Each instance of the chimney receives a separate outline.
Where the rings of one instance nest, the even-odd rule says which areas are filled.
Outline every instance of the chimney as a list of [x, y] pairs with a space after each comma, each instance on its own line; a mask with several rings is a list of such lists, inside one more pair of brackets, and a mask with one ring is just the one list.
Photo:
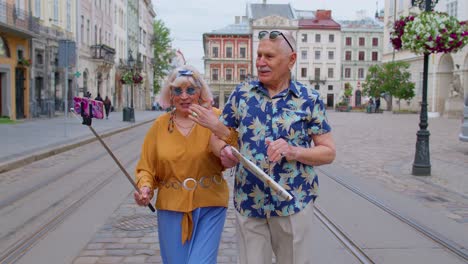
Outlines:
[[240, 16], [235, 16], [235, 24], [239, 24], [240, 22]]
[[331, 19], [331, 10], [317, 10], [316, 13], [316, 19], [321, 20]]

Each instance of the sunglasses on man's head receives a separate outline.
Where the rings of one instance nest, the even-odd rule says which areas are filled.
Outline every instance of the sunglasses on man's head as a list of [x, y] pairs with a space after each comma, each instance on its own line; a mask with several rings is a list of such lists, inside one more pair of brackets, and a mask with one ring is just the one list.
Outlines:
[[[180, 87], [174, 87], [172, 90], [173, 94], [176, 96], [181, 96], [184, 91], [185, 90]], [[193, 95], [197, 93], [197, 88], [193, 87], [188, 87], [185, 91], [185, 93], [189, 95]]]
[[273, 40], [277, 38], [277, 37], [281, 35], [287, 43], [293, 52], [294, 52], [294, 50], [292, 46], [288, 40], [284, 35], [282, 32], [278, 31], [270, 31], [272, 32], [266, 31], [260, 31], [258, 35], [259, 40], [260, 39], [263, 39], [265, 36], [269, 34], [269, 38]]

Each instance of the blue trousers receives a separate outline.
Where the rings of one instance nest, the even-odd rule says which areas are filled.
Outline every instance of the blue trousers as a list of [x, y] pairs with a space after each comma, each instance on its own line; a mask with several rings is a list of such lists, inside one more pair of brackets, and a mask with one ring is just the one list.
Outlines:
[[163, 210], [158, 210], [158, 228], [161, 256], [164, 264], [216, 264], [219, 246], [226, 216], [227, 208], [221, 207], [205, 207], [196, 209], [192, 211], [193, 225], [192, 238], [183, 245], [181, 237], [182, 235], [181, 224], [183, 213], [179, 212]]

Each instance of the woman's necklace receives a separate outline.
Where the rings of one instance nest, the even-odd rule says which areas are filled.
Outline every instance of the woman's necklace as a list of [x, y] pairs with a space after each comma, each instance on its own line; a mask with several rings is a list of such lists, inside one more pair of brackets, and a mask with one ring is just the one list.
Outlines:
[[181, 123], [177, 121], [177, 115], [175, 115], [174, 121], [179, 129], [180, 130], [182, 131], [185, 136], [189, 134], [192, 130], [196, 123], [192, 121], [193, 123], [191, 125], [185, 126], [181, 124]]

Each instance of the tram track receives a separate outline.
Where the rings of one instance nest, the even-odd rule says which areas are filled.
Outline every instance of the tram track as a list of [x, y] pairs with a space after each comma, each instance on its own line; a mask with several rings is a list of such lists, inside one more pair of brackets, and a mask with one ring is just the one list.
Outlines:
[[324, 212], [319, 206], [315, 205], [314, 213], [317, 218], [342, 244], [360, 263], [365, 264], [373, 264], [375, 263], [364, 251], [356, 242], [351, 239], [350, 235], [346, 234], [340, 226], [331, 219]]
[[[79, 208], [101, 190], [112, 182], [116, 177], [120, 177], [121, 171], [115, 166], [116, 169], [109, 171], [89, 180], [84, 181], [78, 188], [55, 202], [36, 213], [25, 223], [20, 228], [38, 221], [43, 222], [38, 225], [31, 227], [29, 232], [5, 246], [6, 249], [0, 254], [0, 264], [14, 263], [27, 253], [36, 243], [54, 230]], [[79, 170], [94, 161], [98, 161], [105, 156], [104, 152], [98, 152], [94, 153], [77, 163], [70, 164], [72, 167], [66, 170], [62, 170], [54, 176], [40, 182], [27, 190], [23, 190], [13, 194], [2, 200], [0, 204], [0, 210], [4, 210], [15, 202], [25, 199], [35, 191], [44, 188], [54, 182], [56, 182], [72, 173], [80, 174]], [[129, 139], [117, 143], [113, 150], [117, 151], [129, 145], [137, 146], [133, 142], [142, 140], [140, 136], [130, 136]], [[127, 167], [135, 163], [139, 156], [139, 152], [132, 152], [135, 153], [133, 157], [126, 157], [122, 163]], [[5, 234], [13, 239], [15, 231]], [[40, 217], [48, 219], [39, 220]]]
[[362, 198], [376, 206], [380, 209], [389, 214], [403, 223], [409, 226], [424, 236], [448, 251], [465, 261], [468, 261], [468, 254], [467, 249], [462, 246], [454, 241], [447, 238], [441, 234], [421, 224], [407, 216], [406, 216], [382, 202], [378, 200], [378, 199], [367, 194], [355, 186], [347, 182], [339, 177], [332, 175], [320, 168], [316, 169], [321, 173], [352, 192], [352, 193], [356, 194]]

